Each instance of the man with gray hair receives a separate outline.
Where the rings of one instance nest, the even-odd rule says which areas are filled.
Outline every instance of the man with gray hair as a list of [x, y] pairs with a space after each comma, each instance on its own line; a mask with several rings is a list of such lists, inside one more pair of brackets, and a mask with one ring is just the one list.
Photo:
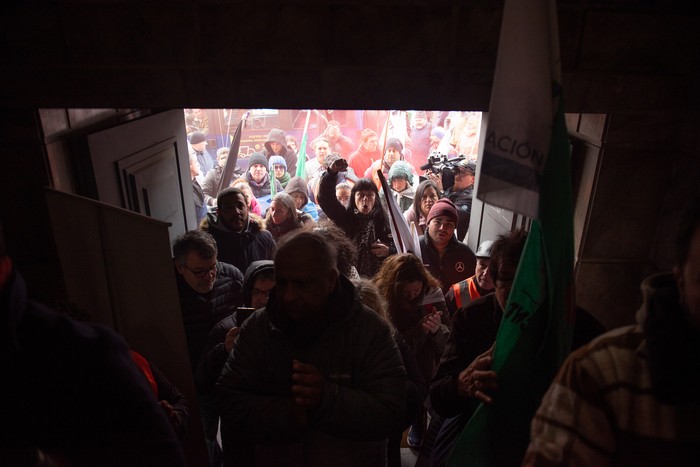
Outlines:
[[386, 439], [402, 428], [406, 399], [405, 387], [406, 373], [397, 347], [387, 324], [374, 312], [362, 304], [351, 282], [337, 271], [335, 248], [324, 237], [312, 231], [298, 230], [282, 238], [275, 257], [275, 288], [266, 307], [257, 311], [243, 324], [217, 385], [225, 465], [295, 465], [386, 466]]
[[[199, 362], [204, 356], [204, 352], [210, 331], [219, 321], [228, 316], [243, 303], [243, 276], [240, 270], [234, 266], [217, 261], [217, 244], [211, 235], [201, 230], [194, 230], [187, 232], [175, 239], [173, 246], [174, 264], [185, 334], [192, 371], [194, 376]], [[212, 464], [220, 454], [216, 434], [218, 419], [214, 396], [198, 393], [206, 442]]]
[[242, 305], [242, 294], [243, 276], [240, 270], [231, 265], [217, 261], [217, 244], [211, 235], [201, 230], [192, 230], [176, 238], [173, 244], [173, 257], [185, 333], [192, 368], [195, 369], [200, 358], [210, 330], [219, 321], [233, 312], [237, 306]]

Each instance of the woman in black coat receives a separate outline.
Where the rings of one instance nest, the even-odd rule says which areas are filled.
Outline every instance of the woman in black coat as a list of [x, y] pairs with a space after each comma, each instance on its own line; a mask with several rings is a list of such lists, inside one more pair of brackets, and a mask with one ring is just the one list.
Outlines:
[[338, 157], [330, 166], [321, 179], [319, 187], [318, 201], [325, 214], [339, 227], [344, 230], [347, 236], [353, 241], [357, 248], [358, 255], [356, 267], [360, 276], [370, 278], [379, 270], [384, 258], [395, 252], [386, 215], [379, 201], [379, 195], [375, 184], [370, 179], [360, 179], [353, 185], [349, 204], [347, 208], [335, 197], [335, 189], [338, 173], [347, 169], [347, 160]]

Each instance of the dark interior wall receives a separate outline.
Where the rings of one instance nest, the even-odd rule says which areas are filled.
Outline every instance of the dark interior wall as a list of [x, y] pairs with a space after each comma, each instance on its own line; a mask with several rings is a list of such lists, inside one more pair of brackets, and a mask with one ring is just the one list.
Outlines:
[[[41, 108], [180, 108], [184, 107], [381, 108], [487, 110], [496, 56], [502, 5], [501, 1], [447, 2], [366, 2], [360, 0], [337, 2], [311, 1], [295, 4], [268, 2], [179, 1], [63, 2], [43, 5], [39, 15], [34, 4], [15, 2], [4, 9], [3, 35], [5, 58], [0, 66], [0, 93], [4, 107], [0, 156], [4, 162], [1, 180], [2, 213], [11, 250], [40, 277], [43, 273], [36, 265], [54, 256], [39, 187], [48, 183], [45, 140], [37, 128], [34, 110]], [[577, 283], [579, 301], [609, 326], [629, 322], [638, 304], [638, 281], [650, 272], [669, 267], [673, 226], [682, 200], [697, 189], [699, 152], [695, 143], [698, 97], [698, 51], [700, 20], [666, 1], [598, 2], [559, 1], [559, 25], [566, 110], [571, 113], [603, 113], [608, 115], [599, 170], [592, 196]]]

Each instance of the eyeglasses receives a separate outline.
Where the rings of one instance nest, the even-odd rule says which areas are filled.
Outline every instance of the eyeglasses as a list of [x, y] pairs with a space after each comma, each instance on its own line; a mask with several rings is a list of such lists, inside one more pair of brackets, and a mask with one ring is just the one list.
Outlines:
[[216, 261], [212, 266], [206, 269], [200, 269], [194, 270], [190, 268], [185, 264], [182, 264], [182, 266], [192, 273], [196, 278], [203, 278], [212, 273], [212, 272], [216, 272], [219, 263]]

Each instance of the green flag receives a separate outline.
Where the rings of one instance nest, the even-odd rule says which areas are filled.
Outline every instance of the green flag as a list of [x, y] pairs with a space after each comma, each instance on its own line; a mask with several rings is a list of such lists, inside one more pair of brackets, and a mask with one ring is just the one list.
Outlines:
[[299, 149], [297, 156], [297, 161], [296, 176], [306, 179], [305, 167], [305, 163], [307, 158], [306, 153], [307, 139], [307, 135], [308, 127], [311, 111], [307, 109], [307, 115], [304, 130], [300, 144]]
[[[556, 27], [556, 12], [552, 1], [506, 0], [502, 28], [501, 37], [496, 74], [502, 75], [494, 80], [492, 101], [506, 98], [516, 92], [527, 92], [533, 87], [520, 81], [524, 74], [508, 70], [508, 44], [528, 42], [519, 32], [532, 36], [537, 26], [544, 28], [548, 43], [532, 41], [545, 49], [538, 52], [550, 58], [548, 70], [541, 70], [537, 86], [541, 89], [545, 83], [549, 91], [543, 104], [537, 104], [511, 101], [506, 124], [499, 120], [501, 113], [490, 113], [482, 165], [498, 183], [487, 185], [486, 190], [499, 189], [498, 205], [519, 212], [538, 215], [533, 221], [516, 274], [496, 340], [492, 369], [498, 374], [499, 387], [490, 406], [480, 405], [458, 439], [448, 460], [448, 466], [499, 466], [520, 465], [529, 441], [530, 422], [547, 388], [570, 349], [573, 314], [573, 219], [570, 148], [565, 124], [559, 72], [558, 51]], [[530, 157], [529, 165], [510, 159], [489, 149], [512, 149], [498, 143], [506, 140], [520, 142], [542, 157]], [[542, 124], [532, 123], [543, 118], [548, 121], [548, 143], [544, 150], [537, 146], [538, 138], [542, 138]], [[525, 182], [510, 178], [515, 171], [528, 178]], [[518, 132], [529, 128], [535, 132], [532, 136]], [[489, 134], [495, 144], [489, 148]], [[502, 76], [507, 70], [511, 73], [509, 78]], [[518, 190], [527, 193], [519, 199]], [[491, 106], [505, 111], [507, 107]], [[533, 21], [532, 14], [541, 16]]]

